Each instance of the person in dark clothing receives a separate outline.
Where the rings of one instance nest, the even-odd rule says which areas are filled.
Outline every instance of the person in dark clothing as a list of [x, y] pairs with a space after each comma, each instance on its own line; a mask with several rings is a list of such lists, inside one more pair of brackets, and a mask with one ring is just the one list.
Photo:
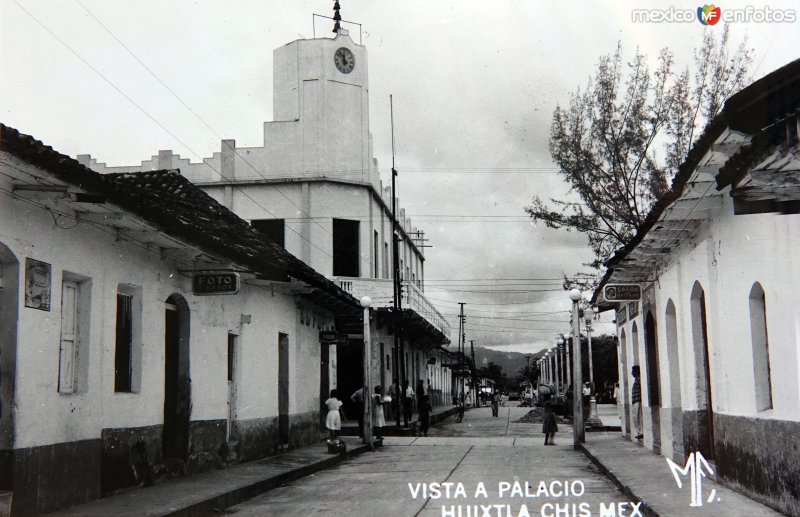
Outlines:
[[551, 397], [547, 399], [544, 404], [544, 413], [542, 431], [545, 435], [544, 445], [556, 445], [554, 441], [554, 434], [558, 432], [558, 428], [554, 408], [554, 403]]
[[389, 389], [389, 395], [391, 398], [391, 402], [390, 407], [391, 411], [391, 415], [390, 419], [395, 419], [398, 429], [400, 426], [401, 410], [400, 412], [401, 402], [401, 397], [400, 386], [397, 378], [394, 378], [392, 383]]
[[498, 417], [499, 411], [499, 396], [496, 392], [495, 394], [491, 395], [491, 408], [493, 417]]
[[633, 420], [633, 426], [636, 431], [635, 437], [637, 440], [643, 438], [642, 423], [642, 402], [640, 378], [640, 369], [639, 365], [633, 365], [631, 371], [634, 381], [632, 388], [631, 397]]
[[357, 412], [358, 426], [358, 436], [364, 438], [364, 389], [363, 387], [356, 390], [350, 397], [356, 412]]
[[420, 431], [423, 436], [427, 436], [428, 431], [430, 423], [430, 414], [432, 410], [430, 402], [429, 395], [425, 394], [422, 398], [418, 410], [418, 418], [420, 426]]
[[404, 380], [403, 383], [403, 397], [404, 427], [408, 427], [409, 421], [411, 419], [413, 411], [414, 391], [410, 386], [408, 380]]

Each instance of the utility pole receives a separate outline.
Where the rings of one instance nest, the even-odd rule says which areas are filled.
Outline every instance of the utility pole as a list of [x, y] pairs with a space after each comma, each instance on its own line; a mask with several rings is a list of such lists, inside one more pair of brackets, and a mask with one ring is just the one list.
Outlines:
[[472, 375], [473, 401], [477, 402], [478, 398], [477, 376], [477, 372], [475, 360], [474, 347], [474, 340], [471, 340], [471, 348], [472, 370]]
[[404, 354], [401, 332], [402, 324], [402, 288], [399, 265], [398, 232], [398, 223], [396, 215], [396, 183], [397, 171], [395, 167], [395, 149], [392, 96], [390, 95], [391, 138], [392, 142], [392, 183], [391, 187], [392, 197], [392, 238], [393, 244], [392, 248], [393, 256], [393, 309], [394, 349], [397, 354], [398, 382], [398, 395], [400, 399], [395, 406], [398, 410], [396, 416], [396, 426], [400, 428], [400, 413], [404, 411], [403, 407], [405, 394], [404, 385], [406, 380]]
[[460, 381], [459, 392], [459, 399], [462, 404], [464, 403], [464, 380], [463, 373], [465, 353], [465, 319], [464, 308], [465, 302], [459, 302], [460, 307], [459, 322], [459, 377]]

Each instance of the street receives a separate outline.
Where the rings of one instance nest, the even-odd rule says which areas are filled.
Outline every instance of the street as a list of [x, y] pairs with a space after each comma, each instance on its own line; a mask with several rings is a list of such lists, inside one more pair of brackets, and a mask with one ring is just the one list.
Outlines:
[[227, 514], [242, 516], [306, 516], [310, 515], [343, 516], [381, 515], [394, 516], [447, 516], [460, 517], [525, 515], [562, 516], [600, 515], [601, 505], [612, 515], [638, 515], [622, 493], [579, 452], [572, 450], [572, 427], [560, 426], [555, 447], [545, 446], [540, 423], [516, 423], [530, 408], [501, 407], [498, 417], [492, 418], [490, 407], [467, 410], [463, 423], [456, 423], [452, 417], [430, 430], [428, 437], [392, 437], [385, 439], [385, 446], [373, 453], [367, 453], [331, 469], [306, 477], [227, 510]]

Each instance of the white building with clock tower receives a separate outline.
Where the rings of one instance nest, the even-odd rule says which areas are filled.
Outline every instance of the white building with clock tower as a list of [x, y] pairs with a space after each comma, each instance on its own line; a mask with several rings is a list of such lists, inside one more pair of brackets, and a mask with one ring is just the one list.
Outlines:
[[[388, 311], [393, 301], [392, 205], [391, 190], [383, 187], [373, 151], [370, 132], [367, 49], [353, 41], [346, 30], [339, 29], [333, 38], [298, 39], [273, 51], [273, 120], [264, 123], [264, 145], [256, 147], [237, 147], [235, 140], [222, 140], [220, 151], [196, 164], [166, 149], [135, 166], [108, 167], [86, 155], [76, 157], [81, 163], [101, 173], [177, 169], [196, 185], [314, 269], [333, 280], [356, 297], [370, 295], [378, 316], [373, 323], [372, 384], [390, 385], [393, 378], [407, 378], [413, 387], [421, 380], [435, 403], [450, 402], [452, 378], [440, 346], [449, 342], [449, 324], [424, 295], [424, 258], [421, 233], [414, 227], [398, 204], [398, 264], [403, 282], [404, 344], [396, 350]], [[360, 383], [362, 376], [358, 371], [361, 356], [357, 346], [330, 346], [332, 365], [338, 361], [338, 373], [331, 372], [330, 385], [344, 392]], [[344, 321], [336, 323], [341, 338], [360, 344], [359, 327]]]

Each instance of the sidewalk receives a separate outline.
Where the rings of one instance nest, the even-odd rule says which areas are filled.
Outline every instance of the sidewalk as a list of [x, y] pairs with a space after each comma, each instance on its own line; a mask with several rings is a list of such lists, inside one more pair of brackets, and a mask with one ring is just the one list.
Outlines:
[[[401, 414], [400, 421], [401, 427], [397, 427], [395, 419], [386, 419], [386, 425], [382, 429], [382, 436], [416, 436], [418, 428], [418, 413], [413, 413], [409, 423], [408, 427], [403, 427], [404, 420]], [[456, 415], [457, 407], [451, 404], [445, 404], [433, 408], [430, 417], [430, 425], [432, 426], [452, 415]], [[358, 436], [358, 422], [354, 420], [350, 420], [342, 423], [341, 435], [345, 436]], [[477, 408], [466, 407], [466, 411]]]
[[[701, 485], [703, 507], [690, 507], [690, 482], [687, 476], [681, 476], [683, 487], [679, 488], [664, 457], [659, 455], [624, 438], [618, 433], [593, 433], [587, 436], [586, 442], [582, 446], [583, 451], [623, 492], [634, 500], [642, 502], [641, 510], [644, 515], [650, 516], [669, 517], [722, 516], [726, 517], [747, 516], [781, 516], [782, 514], [739, 493], [727, 488], [708, 478], [702, 478]], [[713, 490], [717, 492], [711, 503], [707, 501]]]
[[221, 510], [257, 496], [280, 485], [325, 469], [368, 450], [368, 446], [361, 443], [360, 439], [349, 437], [344, 439], [347, 444], [347, 453], [340, 455], [328, 454], [325, 442], [227, 468], [165, 481], [154, 486], [134, 489], [47, 515], [51, 517], [105, 517], [109, 516], [150, 517], [192, 517], [218, 514]]

